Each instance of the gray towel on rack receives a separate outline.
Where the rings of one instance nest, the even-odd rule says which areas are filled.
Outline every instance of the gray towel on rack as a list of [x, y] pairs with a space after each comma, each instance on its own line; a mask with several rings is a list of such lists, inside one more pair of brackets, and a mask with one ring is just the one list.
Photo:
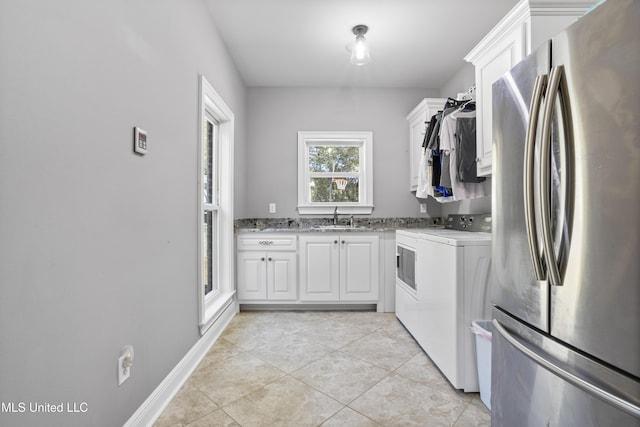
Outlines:
[[463, 182], [476, 183], [484, 181], [486, 178], [477, 178], [476, 149], [476, 117], [458, 117], [456, 121], [456, 130], [455, 135], [457, 155], [456, 163], [457, 176], [459, 180]]

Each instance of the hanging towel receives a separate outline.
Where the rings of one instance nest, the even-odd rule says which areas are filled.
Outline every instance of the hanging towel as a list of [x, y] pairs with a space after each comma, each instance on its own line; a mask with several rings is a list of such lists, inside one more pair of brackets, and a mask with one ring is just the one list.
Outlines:
[[426, 198], [434, 195], [433, 188], [431, 184], [430, 169], [430, 156], [431, 150], [423, 150], [423, 153], [420, 159], [418, 173], [418, 184], [416, 192], [416, 197], [421, 198]]
[[455, 133], [456, 147], [458, 153], [456, 165], [458, 179], [463, 182], [476, 183], [485, 181], [486, 178], [477, 176], [476, 147], [476, 117], [458, 117], [456, 121], [456, 129]]

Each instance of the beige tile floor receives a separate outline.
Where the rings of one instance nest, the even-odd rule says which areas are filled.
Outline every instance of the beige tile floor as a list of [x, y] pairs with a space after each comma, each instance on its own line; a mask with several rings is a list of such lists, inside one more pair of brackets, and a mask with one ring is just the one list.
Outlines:
[[490, 414], [476, 393], [464, 393], [454, 390], [392, 313], [358, 312], [311, 312], [242, 312], [237, 315], [154, 425], [155, 427], [176, 426], [202, 427], [207, 426], [324, 426], [454, 426], [490, 426]]

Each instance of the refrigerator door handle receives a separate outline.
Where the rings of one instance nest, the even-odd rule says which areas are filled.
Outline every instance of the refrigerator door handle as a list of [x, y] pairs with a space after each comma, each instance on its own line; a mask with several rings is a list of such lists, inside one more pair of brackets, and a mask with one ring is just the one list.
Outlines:
[[542, 264], [538, 243], [538, 233], [535, 218], [534, 191], [534, 182], [535, 172], [534, 168], [535, 150], [535, 145], [540, 108], [542, 104], [543, 95], [547, 85], [547, 75], [538, 75], [535, 81], [529, 115], [529, 119], [525, 142], [524, 183], [525, 219], [528, 240], [531, 258], [535, 274], [537, 280], [541, 281], [546, 279], [544, 270]]
[[541, 223], [542, 229], [543, 251], [545, 258], [549, 283], [554, 286], [558, 286], [562, 285], [558, 264], [554, 249], [552, 232], [551, 227], [551, 194], [550, 180], [551, 174], [551, 128], [556, 98], [557, 98], [562, 77], [564, 73], [564, 67], [561, 65], [552, 69], [550, 73], [549, 81], [543, 117], [541, 148], [541, 163], [539, 179], [540, 183], [539, 187], [541, 192]]
[[496, 331], [505, 339], [518, 350], [533, 361], [565, 381], [619, 409], [635, 417], [640, 417], [640, 407], [619, 397], [588, 382], [574, 374], [553, 363], [529, 348], [511, 334], [495, 319], [491, 321]]

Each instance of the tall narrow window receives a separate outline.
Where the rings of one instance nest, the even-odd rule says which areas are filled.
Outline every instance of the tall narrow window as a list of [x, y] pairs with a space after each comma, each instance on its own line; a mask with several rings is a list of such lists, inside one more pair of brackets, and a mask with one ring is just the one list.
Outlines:
[[218, 125], [210, 115], [206, 112], [204, 121], [202, 155], [201, 161], [203, 166], [202, 172], [203, 194], [203, 219], [202, 240], [204, 244], [203, 253], [204, 257], [202, 277], [205, 297], [211, 293], [219, 290], [218, 265], [218, 230], [219, 226], [217, 213], [219, 209], [218, 178]]
[[233, 235], [233, 143], [234, 115], [204, 77], [201, 77], [199, 148], [199, 193], [198, 201], [199, 221], [198, 254], [199, 258], [198, 289], [200, 304], [200, 328], [202, 334], [209, 328], [222, 312], [234, 302], [235, 289], [234, 282]]

